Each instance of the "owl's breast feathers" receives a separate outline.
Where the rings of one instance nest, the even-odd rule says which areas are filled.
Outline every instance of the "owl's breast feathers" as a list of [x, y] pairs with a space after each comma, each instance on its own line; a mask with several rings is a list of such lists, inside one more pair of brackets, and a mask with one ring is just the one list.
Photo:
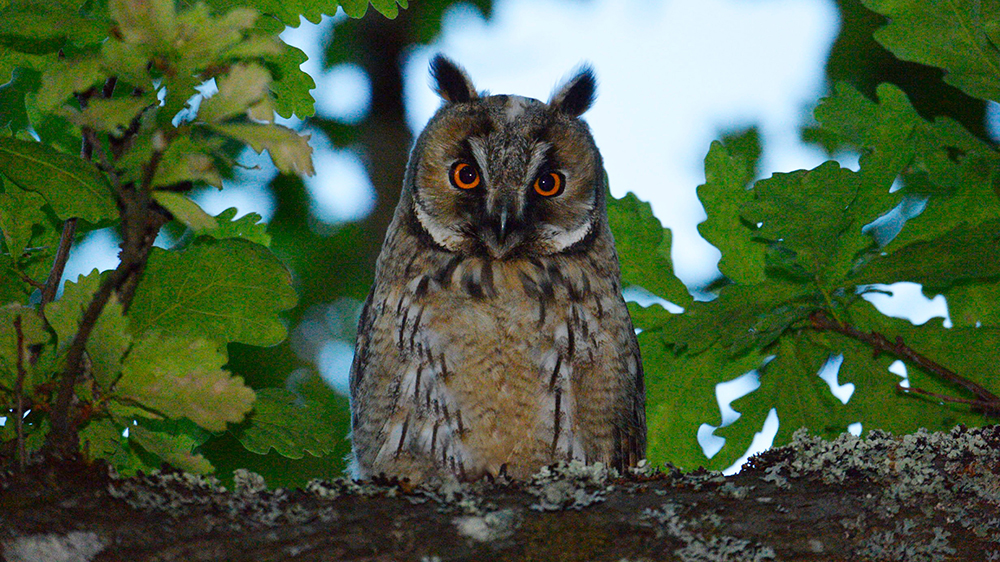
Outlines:
[[620, 291], [617, 260], [596, 260], [593, 252], [547, 257], [499, 261], [398, 244], [399, 251], [381, 257], [375, 286], [365, 307], [352, 374], [353, 432], [356, 459], [361, 477], [382, 472], [419, 479], [445, 471], [471, 479], [505, 470], [514, 477], [527, 477], [544, 465], [565, 459], [601, 462], [620, 468], [635, 465], [645, 454], [644, 388], [640, 357], [632, 325]]

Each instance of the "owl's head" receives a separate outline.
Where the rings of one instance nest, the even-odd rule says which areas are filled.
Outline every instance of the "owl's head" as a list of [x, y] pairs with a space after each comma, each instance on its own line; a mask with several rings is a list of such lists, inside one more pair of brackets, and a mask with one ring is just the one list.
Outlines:
[[444, 103], [418, 138], [410, 158], [403, 197], [404, 205], [410, 208], [410, 225], [435, 245], [450, 252], [502, 259], [549, 255], [583, 249], [605, 228], [604, 179], [601, 157], [587, 126], [579, 117], [591, 106], [595, 96], [595, 79], [592, 69], [585, 67], [556, 89], [547, 103], [521, 96], [479, 94], [464, 70], [439, 54], [431, 63], [431, 73]]

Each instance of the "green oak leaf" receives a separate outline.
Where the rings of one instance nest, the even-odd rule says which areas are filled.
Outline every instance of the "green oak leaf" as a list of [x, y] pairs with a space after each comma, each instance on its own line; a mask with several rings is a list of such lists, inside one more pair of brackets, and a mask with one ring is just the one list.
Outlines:
[[[121, 372], [122, 358], [133, 341], [128, 331], [122, 305], [116, 296], [112, 295], [103, 309], [87, 341], [85, 348], [89, 358], [93, 377], [104, 391], [109, 391]], [[85, 310], [91, 301], [102, 280], [103, 275], [95, 269], [89, 274], [79, 276], [76, 282], [67, 279], [61, 297], [47, 306], [44, 314], [57, 335], [59, 352], [63, 353], [67, 350], [77, 332]]]
[[965, 283], [954, 286], [944, 292], [947, 303], [949, 315], [955, 327], [974, 327], [978, 325], [994, 328], [1000, 327], [1000, 282], [994, 280], [989, 282], [979, 283]]
[[[317, 87], [314, 81], [301, 67], [307, 60], [306, 54], [301, 50], [286, 44], [279, 39], [280, 52], [273, 54], [261, 54], [259, 60], [263, 61], [271, 72], [272, 80], [269, 86], [273, 99], [274, 110], [282, 117], [289, 118], [294, 114], [302, 118], [312, 117], [315, 113], [314, 100], [309, 92]], [[267, 17], [257, 19], [255, 30], [259, 35], [250, 37], [276, 37], [286, 28], [277, 19]], [[242, 51], [243, 47], [250, 47], [245, 41], [230, 51], [231, 56], [243, 57]], [[256, 114], [255, 119], [270, 122], [274, 119], [272, 114], [264, 118]], [[297, 15], [292, 25], [298, 25], [299, 20]]]
[[675, 276], [670, 255], [671, 243], [671, 234], [653, 214], [649, 203], [641, 201], [632, 193], [627, 193], [623, 198], [617, 199], [607, 195], [607, 208], [609, 225], [615, 236], [617, 252], [621, 263], [622, 283], [627, 286], [637, 285], [658, 296], [683, 307], [688, 306], [692, 299], [684, 284]]
[[831, 438], [846, 431], [848, 425], [856, 420], [831, 391], [830, 387], [818, 374], [832, 354], [830, 350], [812, 341], [810, 334], [801, 332], [782, 337], [774, 350], [774, 358], [758, 369], [760, 386], [749, 394], [734, 401], [731, 406], [742, 415], [733, 424], [719, 429], [716, 434], [727, 439], [724, 449], [734, 460], [743, 454], [773, 407], [779, 419], [779, 430], [774, 442], [775, 446], [787, 443], [794, 431], [806, 426], [812, 433]]
[[223, 431], [228, 423], [239, 423], [251, 409], [254, 399], [254, 392], [244, 384], [242, 378], [233, 376], [221, 367], [228, 361], [226, 355], [220, 352], [216, 344], [200, 338], [193, 339], [163, 335], [158, 332], [148, 332], [136, 342], [125, 358], [122, 376], [114, 387], [115, 398], [133, 401], [170, 418], [186, 417], [200, 426], [212, 431]]
[[93, 164], [78, 157], [59, 152], [43, 144], [11, 138], [0, 137], [0, 172], [22, 188], [41, 194], [62, 220], [77, 217], [92, 223], [118, 217], [118, 212], [110, 185], [104, 175]]
[[307, 453], [317, 457], [330, 453], [347, 437], [330, 431], [330, 427], [337, 427], [325, 403], [284, 389], [266, 388], [257, 391], [257, 399], [244, 427], [236, 432], [237, 437], [246, 449], [257, 454], [268, 454], [272, 448], [283, 456], [294, 459], [301, 458]]
[[309, 92], [317, 87], [312, 77], [301, 68], [308, 58], [302, 50], [286, 45], [282, 54], [265, 59], [273, 67], [274, 77], [269, 87], [274, 98], [274, 111], [283, 117], [290, 118], [293, 114], [304, 119], [315, 115], [314, 99]]
[[[886, 369], [897, 358], [884, 354], [873, 359], [872, 348], [857, 341], [837, 334], [827, 332], [822, 334], [831, 349], [836, 349], [845, 356], [838, 379], [843, 383], [854, 383], [855, 391], [846, 406], [853, 420], [861, 422], [865, 429], [881, 429], [898, 434], [911, 433], [922, 427], [935, 431], [947, 431], [960, 423], [973, 426], [994, 423], [980, 413], [971, 412], [967, 406], [943, 404], [920, 397], [905, 395], [895, 388], [901, 379]], [[868, 301], [859, 300], [849, 309], [851, 322], [862, 332], [877, 331], [893, 341], [899, 338], [912, 349], [998, 394], [995, 356], [988, 352], [1000, 345], [1000, 330], [971, 327], [944, 329], [941, 319], [933, 319], [921, 326], [915, 326], [907, 320], [888, 317], [878, 312]], [[910, 364], [906, 364], [910, 385], [932, 392], [962, 398], [971, 398], [969, 394]]]
[[3, 12], [4, 25], [0, 32], [0, 46], [32, 54], [40, 54], [56, 51], [66, 46], [67, 41], [80, 46], [100, 43], [106, 36], [109, 22], [105, 19], [82, 15], [78, 9], [62, 6], [55, 2], [37, 1], [18, 1]]
[[945, 70], [944, 81], [975, 97], [988, 100], [1000, 100], [1000, 25], [1000, 6], [995, 2], [967, 2], [951, 0], [861, 0], [866, 7], [889, 18], [889, 24], [875, 32], [874, 38], [899, 59], [938, 67]]
[[213, 155], [220, 150], [224, 140], [216, 137], [195, 139], [185, 136], [174, 140], [164, 153], [159, 165], [152, 183], [153, 187], [171, 187], [188, 182], [202, 182], [221, 189], [223, 184], [221, 175]]
[[198, 111], [198, 120], [210, 123], [217, 123], [246, 113], [249, 108], [262, 100], [267, 94], [271, 76], [267, 69], [256, 63], [241, 63], [233, 66], [227, 74], [216, 78], [218, 89], [217, 93], [202, 101]]
[[266, 124], [217, 124], [212, 126], [215, 130], [225, 135], [250, 145], [259, 155], [266, 149], [275, 165], [283, 173], [311, 176], [314, 172], [312, 161], [312, 147], [307, 143], [311, 135], [301, 135], [289, 128], [280, 125]]
[[68, 279], [65, 283], [60, 298], [46, 306], [45, 311], [46, 319], [57, 335], [58, 349], [63, 352], [68, 348], [78, 330], [79, 325], [85, 310], [100, 285], [102, 275], [96, 268], [86, 275], [80, 274], [75, 282]]
[[[33, 370], [27, 348], [29, 346], [47, 343], [50, 338], [45, 328], [44, 321], [35, 309], [16, 303], [0, 306], [0, 386], [7, 388], [13, 388], [19, 375], [18, 362], [19, 354], [22, 358], [20, 365], [26, 377], [31, 377]], [[24, 388], [27, 390], [33, 387], [33, 381], [28, 378], [24, 383]], [[16, 322], [20, 322], [20, 331], [16, 326]], [[17, 346], [20, 340], [21, 347]]]
[[121, 475], [126, 476], [135, 474], [139, 470], [151, 471], [160, 468], [160, 463], [150, 464], [145, 463], [129, 445], [128, 440], [123, 434], [125, 428], [111, 419], [103, 418], [90, 421], [79, 430], [80, 447], [87, 459], [104, 459]]
[[[872, 102], [852, 86], [845, 83], [836, 83], [833, 94], [821, 100], [815, 111], [815, 116], [824, 130], [840, 136], [848, 142], [861, 149], [860, 173], [867, 188], [886, 195], [898, 176], [915, 157], [914, 130], [925, 123], [900, 89], [890, 84], [880, 84], [877, 90], [878, 102]], [[882, 213], [889, 209], [875, 208], [871, 212]]]
[[[847, 84], [837, 84], [834, 95], [823, 99], [816, 111], [816, 117], [824, 129], [841, 136], [862, 150], [859, 174], [863, 185], [851, 209], [857, 216], [856, 223], [867, 224], [896, 204], [903, 193], [930, 198], [924, 211], [908, 221], [902, 231], [886, 245], [887, 252], [915, 241], [935, 238], [965, 222], [973, 223], [1000, 216], [1000, 200], [993, 188], [1000, 179], [1000, 155], [953, 120], [940, 116], [931, 123], [921, 118], [901, 90], [891, 84], [882, 84], [877, 88], [878, 101], [873, 103]], [[901, 176], [905, 188], [894, 194], [888, 193], [889, 187]]]
[[201, 231], [197, 234], [219, 239], [232, 238], [240, 238], [267, 247], [271, 242], [271, 237], [267, 232], [267, 224], [262, 222], [262, 217], [256, 213], [248, 213], [238, 219], [233, 219], [238, 211], [234, 206], [225, 210], [215, 217], [216, 227], [212, 229]]
[[657, 334], [643, 331], [638, 337], [643, 358], [647, 392], [647, 419], [648, 431], [647, 458], [655, 465], [669, 462], [683, 469], [690, 470], [703, 466], [713, 469], [726, 468], [745, 451], [746, 446], [732, 454], [727, 451], [708, 460], [696, 438], [701, 424], [720, 424], [720, 414], [716, 396], [716, 386], [721, 382], [736, 378], [758, 367], [765, 357], [753, 353], [734, 358], [725, 350], [716, 346], [702, 353], [676, 355]]
[[762, 223], [757, 232], [757, 236], [795, 252], [797, 262], [812, 274], [835, 279], [850, 269], [855, 254], [863, 248], [865, 243], [863, 239], [855, 239], [845, 248], [844, 242], [852, 239], [843, 235], [855, 227], [859, 233], [862, 225], [856, 224], [852, 215], [852, 205], [860, 188], [857, 173], [840, 167], [836, 162], [829, 161], [812, 170], [775, 174], [770, 178], [756, 182], [753, 191], [753, 199], [742, 206], [741, 215], [752, 224]]
[[79, 127], [86, 127], [96, 131], [104, 132], [117, 136], [130, 126], [147, 110], [155, 111], [154, 96], [150, 93], [146, 93], [140, 96], [106, 99], [98, 98], [89, 100], [87, 106], [81, 112], [69, 107], [64, 108], [62, 114], [71, 122]]
[[35, 288], [26, 282], [16, 264], [13, 260], [10, 255], [0, 253], [0, 302], [20, 302], [24, 300], [35, 291]]
[[199, 205], [184, 195], [169, 191], [153, 191], [152, 196], [155, 201], [169, 211], [174, 218], [186, 226], [197, 232], [202, 231], [208, 231], [219, 228], [216, 219], [203, 210]]
[[717, 247], [722, 254], [718, 267], [722, 273], [735, 282], [752, 284], [764, 281], [764, 260], [765, 246], [755, 239], [754, 225], [745, 223], [739, 216], [739, 209], [753, 199], [753, 192], [748, 189], [748, 183], [752, 181], [756, 160], [739, 153], [732, 154], [721, 142], [714, 141], [705, 160], [706, 183], [697, 188], [698, 196], [707, 214], [706, 220], [698, 225], [698, 231], [705, 240]]
[[988, 279], [1000, 277], [1000, 219], [993, 219], [974, 225], [962, 224], [934, 239], [917, 241], [869, 261], [854, 281], [860, 284], [880, 283], [887, 284], [903, 281], [919, 283], [930, 288], [943, 288], [963, 281]]
[[12, 258], [16, 261], [22, 257], [26, 248], [35, 236], [36, 231], [46, 235], [43, 240], [38, 240], [39, 246], [55, 242], [55, 232], [50, 221], [42, 210], [46, 202], [39, 194], [21, 189], [12, 182], [6, 182], [0, 177], [0, 186], [3, 190], [0, 194], [0, 227], [6, 247]]
[[78, 56], [72, 60], [62, 60], [46, 69], [42, 76], [42, 84], [35, 99], [38, 109], [44, 112], [49, 112], [70, 100], [73, 94], [85, 92], [92, 87], [100, 85], [108, 76], [99, 58], [88, 55]]
[[215, 471], [212, 465], [201, 453], [194, 453], [193, 449], [200, 444], [188, 435], [173, 435], [165, 433], [151, 431], [138, 424], [129, 428], [129, 440], [173, 466], [185, 471], [198, 474], [206, 474]]
[[771, 280], [755, 285], [729, 285], [722, 288], [717, 299], [705, 302], [694, 302], [684, 313], [670, 317], [663, 326], [661, 336], [665, 342], [677, 349], [693, 354], [701, 353], [717, 344], [732, 355], [740, 355], [751, 349], [762, 349], [770, 345], [795, 323], [805, 318], [819, 306], [815, 289], [808, 285]]
[[128, 315], [133, 333], [139, 335], [153, 328], [174, 334], [187, 334], [204, 337], [216, 341], [234, 341], [255, 345], [274, 345], [283, 340], [287, 331], [277, 314], [294, 306], [297, 298], [291, 286], [291, 274], [272, 253], [261, 245], [244, 240], [233, 239], [215, 240], [200, 238], [186, 250], [177, 252], [153, 248], [142, 281], [138, 287]]

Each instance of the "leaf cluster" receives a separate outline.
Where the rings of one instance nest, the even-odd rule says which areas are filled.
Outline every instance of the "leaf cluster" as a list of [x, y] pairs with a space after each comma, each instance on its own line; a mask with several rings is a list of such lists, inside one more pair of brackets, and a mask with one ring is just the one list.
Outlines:
[[[297, 303], [290, 273], [268, 247], [271, 239], [257, 214], [235, 219], [235, 208], [212, 217], [186, 196], [195, 186], [222, 186], [243, 146], [268, 153], [280, 172], [312, 174], [309, 138], [275, 122], [275, 116], [312, 115], [311, 79], [299, 69], [305, 54], [282, 43], [277, 34], [304, 15], [313, 21], [339, 7], [334, 0], [288, 2], [176, 2], [172, 0], [13, 0], [0, 8], [0, 186], [0, 462], [20, 461], [35, 451], [106, 458], [122, 472], [156, 468], [162, 462], [202, 473], [213, 469], [197, 448], [211, 436], [229, 430], [250, 450], [262, 454], [273, 448], [287, 457], [328, 453], [339, 442], [315, 423], [293, 423], [287, 420], [324, 420], [319, 411], [331, 392], [321, 385], [305, 384], [296, 389], [253, 389], [227, 369], [229, 343], [272, 346], [287, 336], [281, 314]], [[121, 234], [121, 262], [115, 270], [90, 272], [60, 286], [63, 267], [75, 240], [92, 229], [113, 227]], [[176, 220], [186, 232], [172, 248], [153, 247], [161, 226]], [[396, 0], [375, 0], [372, 5], [389, 17], [396, 15]], [[368, 1], [344, 1], [347, 13], [358, 17], [367, 10]]]
[[[705, 160], [706, 182], [697, 189], [708, 217], [699, 227], [700, 234], [722, 252], [716, 299], [695, 303], [678, 286], [669, 266], [669, 234], [633, 195], [610, 203], [611, 222], [621, 246], [623, 278], [685, 308], [675, 315], [658, 306], [632, 308], [647, 375], [651, 460], [691, 467], [725, 468], [742, 455], [770, 411], [776, 409], [781, 424], [774, 444], [785, 443], [800, 426], [827, 437], [842, 433], [851, 422], [898, 433], [984, 423], [998, 411], [957, 405], [953, 401], [973, 403], [977, 398], [943, 379], [935, 361], [996, 395], [1000, 389], [997, 367], [1000, 326], [1000, 155], [992, 144], [979, 139], [950, 118], [923, 119], [898, 87], [882, 83], [872, 101], [847, 84], [840, 84], [815, 108], [816, 136], [833, 146], [850, 147], [861, 155], [858, 170], [845, 169], [832, 159], [817, 167], [754, 180], [759, 150], [755, 131], [712, 145]], [[943, 68], [945, 81], [978, 98], [1000, 101], [1000, 51], [996, 48], [1000, 4], [941, 0], [867, 1], [865, 6], [892, 19], [875, 38], [902, 59]], [[920, 326], [881, 314], [864, 296], [897, 282], [912, 282], [947, 298], [953, 327], [946, 328], [939, 319]], [[701, 424], [721, 425], [715, 398], [716, 385], [753, 372], [760, 387], [732, 405], [742, 414], [737, 421], [716, 431], [727, 440], [720, 454], [706, 460], [695, 437]], [[858, 332], [883, 334], [934, 362], [907, 362], [909, 386], [935, 398], [927, 401], [897, 388], [900, 379], [887, 369], [898, 356], [849, 335], [848, 327]], [[819, 374], [827, 364], [839, 362], [838, 382], [855, 386], [846, 405], [836, 398]]]

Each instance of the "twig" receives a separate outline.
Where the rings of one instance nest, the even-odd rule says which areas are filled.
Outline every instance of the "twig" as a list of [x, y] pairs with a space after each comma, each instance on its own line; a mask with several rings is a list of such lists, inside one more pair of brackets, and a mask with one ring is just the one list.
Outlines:
[[41, 292], [41, 297], [40, 308], [43, 308], [54, 299], [64, 272], [76, 231], [77, 222], [77, 218], [70, 218], [64, 221], [57, 251], [49, 274]]
[[16, 361], [17, 377], [15, 383], [14, 393], [16, 398], [15, 415], [16, 445], [19, 471], [24, 473], [26, 462], [26, 455], [23, 423], [24, 411], [24, 404], [23, 389], [26, 372], [24, 366], [24, 336], [22, 326], [22, 317], [19, 313], [15, 318], [13, 324], [16, 335]]
[[1000, 415], [1000, 399], [985, 388], [926, 357], [904, 344], [902, 338], [897, 336], [894, 343], [882, 334], [874, 331], [865, 333], [848, 324], [832, 319], [820, 310], [811, 314], [809, 318], [812, 325], [816, 329], [833, 331], [861, 342], [872, 348], [875, 353], [888, 353], [896, 357], [910, 362], [924, 370], [964, 389], [976, 396], [976, 400], [967, 400], [955, 398], [948, 398], [916, 388], [902, 388], [907, 392], [937, 397], [950, 402], [967, 404], [987, 415]]
[[900, 383], [896, 388], [901, 392], [918, 394], [931, 397], [940, 401], [967, 405], [988, 415], [1000, 416], [1000, 404], [987, 402], [982, 400], [960, 398], [944, 395], [913, 387], [905, 387]]

